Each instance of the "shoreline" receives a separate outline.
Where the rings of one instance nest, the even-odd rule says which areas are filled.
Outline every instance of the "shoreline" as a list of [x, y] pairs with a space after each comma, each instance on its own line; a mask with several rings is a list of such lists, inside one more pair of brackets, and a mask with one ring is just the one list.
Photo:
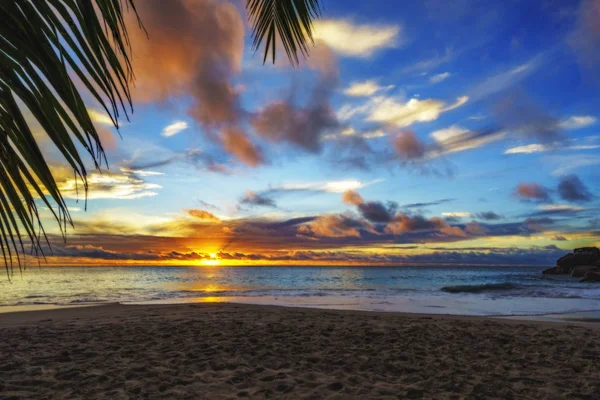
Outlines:
[[389, 315], [407, 318], [434, 318], [458, 320], [468, 320], [513, 321], [520, 323], [543, 324], [548, 323], [562, 325], [570, 324], [583, 326], [593, 329], [600, 329], [600, 310], [580, 311], [561, 313], [554, 313], [530, 315], [475, 315], [432, 313], [426, 313], [399, 311], [386, 311], [351, 309], [327, 308], [304, 306], [291, 306], [287, 305], [221, 301], [215, 302], [156, 302], [122, 303], [115, 302], [109, 303], [97, 303], [70, 305], [45, 305], [39, 309], [35, 306], [7, 306], [13, 310], [3, 311], [0, 306], [0, 329], [5, 324], [17, 324], [23, 321], [36, 321], [66, 317], [79, 319], [84, 318], [107, 311], [112, 312], [116, 310], [163, 308], [183, 308], [191, 306], [243, 306], [263, 308], [267, 309], [271, 308], [295, 310], [306, 310], [354, 313], [369, 315]]
[[600, 330], [597, 324], [526, 321], [493, 317], [449, 316], [217, 303], [168, 305], [111, 305], [1, 314], [0, 319], [0, 398], [146, 398], [157, 399], [180, 398], [220, 399], [241, 398], [401, 398], [598, 398], [600, 394], [600, 371], [595, 363], [600, 357]]

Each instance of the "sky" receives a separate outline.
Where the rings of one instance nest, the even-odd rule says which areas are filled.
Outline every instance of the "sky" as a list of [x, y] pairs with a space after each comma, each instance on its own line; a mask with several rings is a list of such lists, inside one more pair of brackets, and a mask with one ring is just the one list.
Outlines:
[[39, 137], [75, 221], [64, 243], [48, 210], [43, 210], [44, 226], [50, 234], [53, 253], [47, 258], [51, 265], [260, 265], [267, 264], [464, 265], [549, 265], [572, 248], [600, 244], [600, 168], [600, 0], [569, 1], [545, 0], [491, 2], [483, 0], [430, 0], [398, 4], [388, 1], [322, 0], [322, 18], [314, 22], [315, 45], [298, 66], [292, 66], [280, 47], [275, 65], [262, 63], [262, 49], [254, 53], [247, 15], [241, 2], [209, 0], [137, 0], [138, 10], [149, 37], [128, 17], [136, 79], [133, 91], [134, 113], [116, 129], [88, 94], [88, 110], [103, 140], [109, 168], [90, 173], [87, 205], [79, 183], [49, 142]]

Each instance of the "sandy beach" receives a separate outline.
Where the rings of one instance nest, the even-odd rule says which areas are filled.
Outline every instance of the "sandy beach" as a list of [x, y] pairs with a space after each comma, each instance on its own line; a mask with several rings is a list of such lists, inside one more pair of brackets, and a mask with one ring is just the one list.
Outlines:
[[540, 398], [600, 398], [600, 330], [593, 324], [566, 324], [495, 319], [307, 309], [235, 304], [187, 304], [131, 306], [116, 305], [0, 314], [0, 399], [53, 399], [204, 398], [209, 399], [248, 398], [448, 398]]

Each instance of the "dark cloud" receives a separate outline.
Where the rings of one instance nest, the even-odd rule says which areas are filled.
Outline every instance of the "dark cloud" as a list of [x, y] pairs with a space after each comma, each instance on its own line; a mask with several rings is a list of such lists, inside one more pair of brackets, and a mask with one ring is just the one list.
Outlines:
[[319, 59], [312, 62], [318, 71], [318, 77], [312, 90], [309, 94], [305, 105], [300, 105], [295, 92], [286, 100], [277, 101], [268, 105], [251, 117], [251, 124], [258, 135], [272, 142], [280, 143], [284, 142], [306, 151], [315, 153], [321, 150], [323, 136], [328, 133], [335, 132], [340, 129], [341, 125], [330, 103], [330, 99], [338, 85], [337, 66], [337, 61], [324, 43], [320, 43], [313, 55]]
[[445, 198], [447, 199], [442, 199], [435, 201], [430, 202], [414, 203], [407, 204], [400, 206], [401, 209], [422, 208], [443, 204], [455, 201], [457, 199], [451, 198]]
[[391, 221], [394, 217], [394, 215], [398, 208], [397, 203], [388, 201], [386, 205], [381, 202], [373, 201], [365, 201], [360, 194], [353, 190], [349, 190], [343, 193], [342, 198], [343, 202], [347, 204], [355, 205], [362, 217], [371, 222], [380, 223], [386, 223]]
[[64, 247], [56, 246], [52, 248], [53, 256], [64, 257], [71, 257], [110, 260], [129, 261], [169, 261], [178, 260], [182, 261], [199, 260], [210, 258], [207, 254], [193, 252], [183, 253], [175, 251], [163, 252], [150, 251], [140, 252], [122, 252], [104, 249], [104, 248], [91, 245], [69, 245]]
[[564, 200], [572, 202], [587, 202], [592, 201], [593, 197], [588, 188], [584, 184], [576, 175], [573, 174], [562, 177], [558, 185], [558, 192], [561, 198]]
[[330, 106], [323, 100], [318, 100], [315, 105], [311, 103], [307, 108], [301, 108], [284, 101], [270, 104], [253, 118], [252, 124], [257, 133], [265, 139], [275, 142], [287, 142], [309, 152], [317, 152], [321, 151], [322, 135], [340, 126], [336, 117]]
[[197, 200], [196, 202], [202, 207], [204, 208], [213, 210], [218, 211], [220, 210], [220, 207], [217, 206], [210, 203], [206, 202], [202, 200]]
[[578, 12], [578, 18], [576, 28], [569, 39], [569, 43], [575, 51], [578, 57], [580, 62], [588, 76], [594, 80], [597, 84], [600, 83], [599, 67], [600, 65], [600, 54], [598, 50], [600, 47], [600, 30], [598, 29], [600, 17], [600, 1], [596, 0], [583, 0], [580, 4]]
[[394, 139], [394, 147], [400, 160], [407, 162], [415, 160], [420, 160], [424, 158], [426, 150], [423, 142], [417, 138], [414, 132], [410, 130], [406, 130], [399, 133]]
[[544, 202], [550, 202], [550, 195], [549, 190], [542, 186], [538, 184], [534, 183], [520, 183], [515, 190], [515, 194], [520, 198], [524, 200]]
[[566, 241], [569, 240], [565, 237], [561, 235], [555, 235], [552, 239], [556, 241]]
[[554, 144], [559, 143], [563, 138], [559, 124], [559, 120], [554, 117], [547, 112], [540, 106], [523, 90], [518, 89], [514, 89], [505, 93], [495, 104], [493, 108], [498, 126], [495, 130], [506, 130], [514, 134], [534, 138], [546, 144]]
[[481, 219], [488, 220], [498, 220], [503, 218], [502, 216], [492, 211], [487, 211], [489, 212], [483, 212], [476, 214], [477, 217]]
[[268, 197], [253, 192], [249, 190], [247, 190], [244, 196], [240, 201], [241, 205], [242, 204], [253, 206], [257, 206], [277, 208], [277, 206], [274, 200]]
[[215, 157], [208, 153], [199, 149], [190, 149], [182, 153], [176, 154], [170, 157], [159, 160], [149, 160], [145, 161], [141, 160], [133, 160], [125, 163], [125, 167], [132, 170], [141, 171], [153, 168], [158, 168], [176, 163], [181, 162], [193, 165], [196, 169], [223, 174], [231, 174], [231, 170], [223, 163], [218, 161]]
[[547, 217], [531, 217], [526, 219], [524, 223], [528, 225], [536, 226], [543, 225], [553, 225], [555, 222], [555, 220], [551, 218]]

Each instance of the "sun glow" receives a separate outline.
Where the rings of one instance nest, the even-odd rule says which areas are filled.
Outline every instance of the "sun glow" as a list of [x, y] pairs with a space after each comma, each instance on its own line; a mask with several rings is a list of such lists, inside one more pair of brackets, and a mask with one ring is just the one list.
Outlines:
[[215, 266], [220, 264], [220, 260], [218, 258], [216, 253], [209, 253], [210, 259], [208, 259], [202, 260], [202, 264], [205, 265]]

